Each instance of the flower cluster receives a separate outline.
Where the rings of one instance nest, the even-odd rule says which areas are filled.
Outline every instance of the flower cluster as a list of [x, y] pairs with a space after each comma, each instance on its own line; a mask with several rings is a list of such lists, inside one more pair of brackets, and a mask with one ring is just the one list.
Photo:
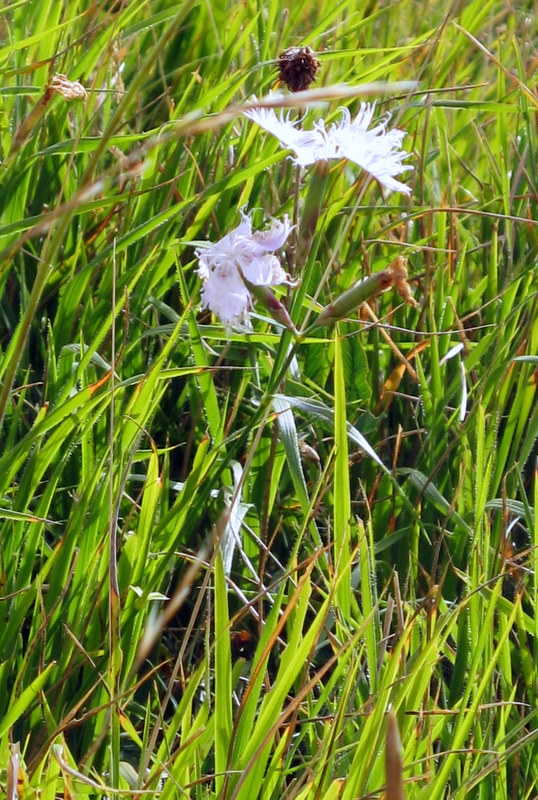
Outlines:
[[[252, 233], [251, 216], [242, 213], [242, 220], [236, 228], [214, 244], [209, 243], [197, 249], [198, 274], [202, 281], [202, 304], [214, 313], [227, 328], [247, 321], [254, 299], [259, 300], [275, 318], [290, 330], [296, 332], [284, 305], [274, 296], [269, 287], [290, 281], [274, 253], [283, 246], [293, 226], [287, 217], [281, 222], [275, 220], [268, 231]], [[276, 137], [281, 145], [294, 153], [293, 159], [297, 165], [304, 167], [320, 162], [321, 180], [326, 172], [325, 162], [332, 159], [346, 159], [358, 165], [388, 190], [410, 194], [411, 188], [395, 177], [414, 168], [403, 162], [410, 155], [401, 148], [405, 132], [398, 129], [388, 129], [390, 115], [386, 115], [372, 125], [376, 104], [363, 103], [353, 120], [348, 110], [343, 108], [340, 121], [328, 125], [322, 118], [306, 130], [282, 111], [278, 116], [272, 108], [252, 108], [244, 112], [245, 116]], [[281, 54], [279, 64], [281, 78], [291, 91], [304, 90], [315, 78], [321, 65], [310, 47], [290, 48]], [[300, 227], [302, 247], [309, 246], [308, 231], [314, 231], [319, 209], [307, 199], [316, 196], [316, 191], [308, 194]], [[400, 277], [383, 273], [374, 280], [379, 281], [385, 276], [389, 285], [395, 285], [407, 302], [413, 302], [404, 273]], [[337, 318], [339, 306], [332, 307], [320, 319], [330, 321]], [[349, 302], [355, 302], [355, 291], [360, 293], [369, 290], [369, 285], [352, 291]], [[372, 291], [383, 290], [376, 284]], [[311, 185], [315, 188], [316, 172]]]
[[218, 316], [224, 325], [228, 328], [235, 324], [245, 322], [252, 305], [251, 294], [244, 281], [256, 286], [271, 286], [290, 282], [274, 252], [283, 246], [293, 226], [286, 215], [282, 222], [274, 220], [269, 230], [252, 233], [251, 217], [241, 212], [242, 220], [237, 227], [214, 244], [209, 243], [195, 251], [200, 265], [197, 272], [203, 283], [202, 290], [202, 304]]
[[318, 120], [311, 129], [307, 130], [297, 127], [297, 123], [290, 120], [290, 114], [284, 115], [282, 111], [278, 117], [273, 109], [253, 109], [246, 111], [244, 115], [278, 138], [282, 146], [293, 151], [295, 155], [294, 162], [301, 166], [307, 166], [321, 160], [345, 158], [359, 165], [381, 183], [386, 189], [409, 194], [411, 190], [407, 185], [397, 180], [394, 176], [414, 168], [402, 162], [409, 154], [400, 149], [405, 132], [398, 129], [386, 130], [390, 117], [386, 116], [370, 129], [376, 104], [362, 103], [356, 117], [352, 120], [348, 109], [342, 109], [342, 120], [327, 127], [324, 120]]

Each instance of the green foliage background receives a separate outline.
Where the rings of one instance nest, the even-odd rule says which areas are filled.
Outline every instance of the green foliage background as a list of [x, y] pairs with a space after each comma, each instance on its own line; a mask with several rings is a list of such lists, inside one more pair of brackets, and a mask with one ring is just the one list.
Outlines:
[[[538, 375], [536, 40], [532, 2], [431, 2], [223, 2], [17, 0], [1, 8], [0, 373], [0, 592], [0, 782], [9, 794], [20, 749], [19, 797], [128, 796], [252, 798], [530, 798], [538, 796], [536, 606]], [[275, 88], [275, 59], [285, 46], [314, 46], [323, 64], [317, 86], [418, 80], [415, 91], [379, 93], [377, 109], [406, 131], [405, 148], [413, 153], [412, 196], [386, 195], [353, 165], [332, 162], [313, 245], [298, 264], [301, 283], [286, 300], [298, 328], [363, 275], [380, 270], [398, 256], [406, 256], [417, 309], [389, 290], [360, 313], [297, 342], [257, 306], [252, 332], [227, 332], [201, 307], [194, 249], [198, 241], [215, 241], [238, 224], [240, 208], [253, 209], [255, 226], [294, 210], [296, 170], [273, 138], [239, 115], [242, 104]], [[48, 89], [56, 72], [83, 83], [88, 98], [69, 102]], [[308, 110], [309, 118], [337, 119], [339, 103], [356, 112], [362, 94]], [[299, 194], [301, 210], [313, 173], [304, 169]], [[463, 421], [461, 415], [463, 385], [469, 392]]]

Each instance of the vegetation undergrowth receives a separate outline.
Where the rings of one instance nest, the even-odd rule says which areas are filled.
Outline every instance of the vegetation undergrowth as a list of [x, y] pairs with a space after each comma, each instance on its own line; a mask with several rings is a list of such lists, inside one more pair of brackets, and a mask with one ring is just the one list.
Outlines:
[[[537, 451], [538, 291], [536, 35], [532, 3], [485, 0], [451, 4], [424, 2], [225, 2], [13, 0], [1, 9], [0, 386], [0, 785], [9, 799], [74, 797], [243, 798], [521, 799], [538, 797]], [[276, 139], [240, 112], [278, 88], [298, 129], [339, 123], [343, 106], [355, 117], [362, 101], [376, 101], [375, 118], [405, 134], [408, 193], [389, 190], [348, 159], [297, 168]], [[270, 289], [244, 284], [255, 296], [247, 318], [228, 326], [201, 304], [200, 253], [238, 227], [244, 213], [256, 232], [287, 215], [295, 224], [277, 258], [293, 279]], [[276, 60], [285, 47], [313, 47], [321, 67], [300, 108], [277, 78]], [[409, 278], [402, 296], [391, 284], [337, 313], [343, 294], [365, 276], [376, 282], [404, 258]]]

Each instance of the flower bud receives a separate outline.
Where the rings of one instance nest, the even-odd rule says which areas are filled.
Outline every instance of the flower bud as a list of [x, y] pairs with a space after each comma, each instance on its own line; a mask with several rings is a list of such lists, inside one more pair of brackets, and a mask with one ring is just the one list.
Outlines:
[[356, 308], [361, 304], [370, 299], [392, 285], [393, 280], [387, 269], [373, 274], [359, 281], [334, 300], [332, 303], [324, 307], [312, 325], [317, 327], [332, 324], [348, 315], [348, 313]]

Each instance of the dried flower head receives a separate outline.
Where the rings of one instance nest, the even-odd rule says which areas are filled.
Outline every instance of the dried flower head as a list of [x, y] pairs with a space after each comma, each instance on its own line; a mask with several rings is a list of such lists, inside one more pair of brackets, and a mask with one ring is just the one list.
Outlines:
[[65, 100], [80, 99], [86, 100], [87, 96], [87, 93], [85, 89], [79, 81], [70, 81], [65, 75], [58, 73], [53, 78], [51, 84], [51, 88], [59, 93]]
[[284, 82], [290, 91], [294, 92], [307, 89], [316, 78], [321, 66], [315, 52], [308, 46], [290, 47], [280, 54], [278, 62], [279, 74], [279, 79]]
[[419, 304], [411, 293], [411, 288], [408, 282], [407, 260], [401, 256], [397, 256], [386, 269], [392, 279], [393, 286], [405, 302], [415, 307], [419, 307]]

